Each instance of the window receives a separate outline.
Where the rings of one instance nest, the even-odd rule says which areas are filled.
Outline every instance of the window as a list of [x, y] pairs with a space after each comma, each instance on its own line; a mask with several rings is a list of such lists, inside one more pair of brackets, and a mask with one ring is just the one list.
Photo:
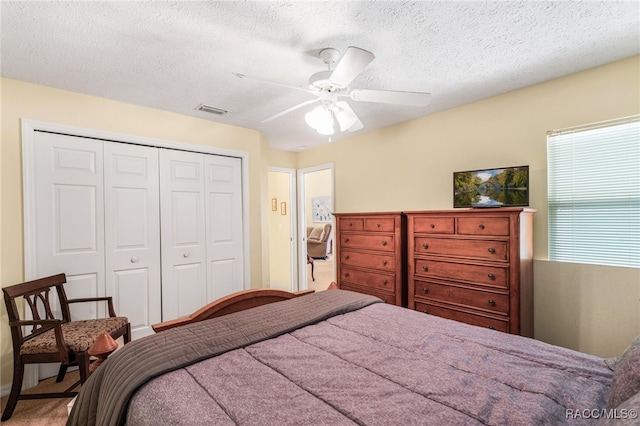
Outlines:
[[549, 260], [640, 268], [640, 115], [629, 118], [594, 125], [549, 132], [547, 139], [548, 170]]

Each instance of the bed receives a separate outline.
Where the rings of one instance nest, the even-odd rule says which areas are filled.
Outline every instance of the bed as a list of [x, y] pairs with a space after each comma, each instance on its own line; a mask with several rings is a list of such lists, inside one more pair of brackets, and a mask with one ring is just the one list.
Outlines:
[[[614, 373], [603, 359], [530, 339], [465, 324], [382, 303], [376, 297], [340, 290], [318, 292], [258, 306], [210, 319], [194, 316], [182, 321], [189, 324], [172, 324], [157, 334], [127, 344], [106, 360], [82, 387], [69, 418], [67, 425], [159, 425], [288, 425], [388, 425], [497, 424], [520, 425], [593, 424], [593, 418], [608, 417]], [[618, 417], [633, 421], [634, 396], [622, 394], [616, 408]], [[625, 359], [626, 351], [618, 365], [631, 362], [631, 370], [637, 358]], [[634, 383], [624, 391], [633, 392]]]

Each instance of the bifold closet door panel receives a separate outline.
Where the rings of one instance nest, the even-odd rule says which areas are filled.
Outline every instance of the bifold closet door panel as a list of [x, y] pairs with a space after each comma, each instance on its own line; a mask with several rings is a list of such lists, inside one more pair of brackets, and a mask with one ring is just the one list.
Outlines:
[[[33, 182], [32, 210], [35, 216], [35, 234], [36, 276], [41, 277], [65, 272], [67, 277], [66, 292], [69, 298], [105, 296], [105, 279], [103, 165], [103, 143], [93, 139], [35, 131], [35, 140]], [[71, 306], [72, 318], [87, 319], [106, 315], [104, 303], [82, 303]]]
[[120, 315], [127, 316], [131, 325], [133, 339], [140, 338], [154, 333], [150, 325], [161, 321], [161, 285], [158, 150], [154, 148], [127, 144], [104, 142], [105, 234], [106, 266], [106, 294], [113, 296], [116, 312]]
[[190, 314], [206, 304], [206, 248], [204, 159], [202, 154], [164, 149], [159, 149], [160, 183], [161, 260], [162, 266], [162, 321], [173, 319]]
[[204, 155], [206, 186], [206, 207], [207, 281], [207, 290], [206, 303], [235, 292], [243, 290], [244, 276], [243, 256], [241, 159], [237, 158], [209, 155]]

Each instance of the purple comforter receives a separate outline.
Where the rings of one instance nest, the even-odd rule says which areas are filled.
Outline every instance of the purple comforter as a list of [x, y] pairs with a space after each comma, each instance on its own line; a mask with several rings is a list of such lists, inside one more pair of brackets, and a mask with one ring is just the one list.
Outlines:
[[378, 303], [250, 345], [157, 377], [145, 385], [132, 397], [127, 416], [128, 425], [315, 425], [388, 425], [471, 424], [538, 425], [577, 424], [585, 420], [567, 418], [566, 409], [597, 409], [605, 407], [612, 375], [602, 359], [529, 339], [467, 325], [389, 305]]

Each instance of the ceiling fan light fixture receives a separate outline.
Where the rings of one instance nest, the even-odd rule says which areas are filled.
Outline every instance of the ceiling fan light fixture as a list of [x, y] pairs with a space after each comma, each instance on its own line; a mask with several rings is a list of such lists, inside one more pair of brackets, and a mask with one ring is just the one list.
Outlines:
[[334, 134], [334, 121], [332, 116], [332, 112], [326, 107], [324, 105], [320, 105], [305, 114], [305, 120], [308, 125], [312, 128], [316, 130], [319, 134], [326, 135], [330, 135]]
[[358, 120], [357, 117], [351, 108], [349, 108], [347, 102], [337, 102], [334, 109], [336, 118], [340, 127], [341, 132], [347, 131], [353, 126], [355, 125]]

